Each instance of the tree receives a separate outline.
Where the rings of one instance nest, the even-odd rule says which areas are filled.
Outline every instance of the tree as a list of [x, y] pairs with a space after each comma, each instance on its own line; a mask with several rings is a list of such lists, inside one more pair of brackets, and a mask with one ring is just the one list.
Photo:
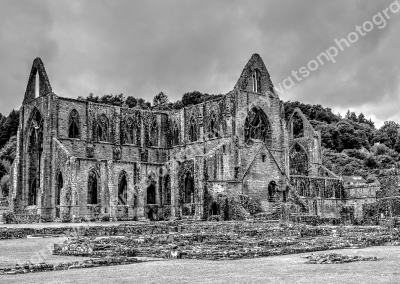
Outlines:
[[167, 95], [165, 93], [161, 92], [153, 98], [153, 106], [157, 106], [169, 103], [169, 99]]
[[17, 137], [16, 136], [12, 136], [8, 142], [6, 143], [4, 147], [0, 149], [0, 159], [6, 160], [12, 163], [15, 158], [16, 154], [17, 141]]
[[135, 98], [132, 96], [128, 96], [125, 101], [125, 102], [128, 106], [130, 108], [134, 108], [137, 104], [138, 103], [136, 98]]
[[1, 164], [0, 171], [4, 172], [3, 173], [3, 175], [1, 179], [0, 180], [0, 197], [7, 197], [9, 193], [10, 187], [10, 179], [11, 165], [9, 161], [5, 160], [0, 160], [0, 166]]

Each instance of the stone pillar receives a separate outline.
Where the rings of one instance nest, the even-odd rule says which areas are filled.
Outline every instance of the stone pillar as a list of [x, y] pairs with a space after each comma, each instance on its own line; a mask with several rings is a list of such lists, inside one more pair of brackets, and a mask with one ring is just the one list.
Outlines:
[[171, 192], [171, 219], [175, 219], [176, 217], [181, 215], [179, 211], [179, 187], [178, 178], [179, 166], [176, 160], [174, 159], [170, 162], [170, 166]]

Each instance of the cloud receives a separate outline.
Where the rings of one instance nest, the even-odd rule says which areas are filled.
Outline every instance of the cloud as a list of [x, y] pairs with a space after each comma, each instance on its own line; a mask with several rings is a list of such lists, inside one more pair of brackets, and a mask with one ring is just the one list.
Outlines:
[[[172, 101], [181, 98], [183, 93], [194, 90], [211, 93], [226, 93], [233, 88], [243, 68], [253, 53], [259, 53], [265, 62], [275, 85], [334, 44], [335, 39], [345, 37], [354, 30], [355, 25], [361, 25], [388, 6], [393, 1], [320, 1], [316, 0], [300, 1], [228, 1], [161, 1], [44, 1], [0, 1], [0, 57], [2, 64], [0, 71], [0, 83], [1, 89], [0, 112], [7, 113], [21, 104], [32, 62], [37, 55], [42, 58], [54, 91], [61, 96], [73, 97], [111, 93], [142, 97], [149, 101], [160, 91], [165, 91]], [[399, 73], [400, 59], [397, 55], [400, 13], [392, 15], [384, 29], [376, 29], [359, 39], [353, 46], [338, 54], [336, 63], [327, 63], [280, 97], [284, 100], [296, 100], [342, 110], [352, 109], [381, 121], [398, 117], [394, 105], [399, 102]]]

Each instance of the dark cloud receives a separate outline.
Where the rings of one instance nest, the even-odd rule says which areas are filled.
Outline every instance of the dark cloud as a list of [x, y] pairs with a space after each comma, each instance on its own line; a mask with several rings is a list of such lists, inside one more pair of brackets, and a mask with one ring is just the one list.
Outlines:
[[[334, 44], [334, 40], [344, 37], [385, 8], [393, 1], [322, 1], [318, 0], [298, 1], [168, 1], [0, 1], [0, 83], [2, 95], [0, 101], [0, 112], [5, 113], [20, 106], [33, 59], [38, 56], [42, 58], [54, 90], [58, 95], [72, 97], [85, 96], [91, 92], [97, 95], [108, 93], [122, 93], [151, 100], [160, 90], [166, 92], [171, 100], [179, 99], [184, 92], [195, 90], [211, 93], [225, 93], [232, 89], [244, 66], [253, 53], [260, 53], [276, 86], [284, 79]], [[384, 29], [376, 28], [337, 56], [336, 63], [326, 63], [308, 77], [280, 95], [283, 100], [298, 100], [307, 103], [318, 103], [341, 112], [351, 109], [374, 118], [380, 123], [389, 119], [400, 121], [395, 105], [399, 102], [399, 73], [400, 60], [398, 56], [400, 12], [392, 15]]]

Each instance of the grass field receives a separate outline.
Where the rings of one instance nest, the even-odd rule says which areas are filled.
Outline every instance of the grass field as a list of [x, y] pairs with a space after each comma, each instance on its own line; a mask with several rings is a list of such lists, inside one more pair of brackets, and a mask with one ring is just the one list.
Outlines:
[[61, 236], [60, 238], [36, 238], [20, 239], [4, 240], [0, 240], [0, 267], [14, 266], [16, 263], [21, 264], [27, 261], [31, 261], [34, 263], [42, 262], [51, 263], [57, 263], [65, 261], [74, 261], [88, 259], [88, 258], [81, 257], [59, 256], [51, 254], [53, 247], [54, 243], [60, 243], [67, 239]]
[[[60, 271], [14, 275], [0, 276], [0, 283], [128, 283], [266, 283], [388, 283], [400, 283], [400, 247], [390, 246], [383, 247], [371, 247], [363, 249], [352, 249], [329, 251], [352, 255], [375, 256], [383, 259], [376, 262], [358, 262], [332, 265], [322, 264], [316, 265], [304, 264], [305, 259], [300, 257], [309, 254], [298, 254], [264, 258], [246, 259], [231, 261], [174, 260], [151, 262], [128, 265], [86, 269]], [[4, 244], [0, 245], [0, 250], [4, 249]]]

